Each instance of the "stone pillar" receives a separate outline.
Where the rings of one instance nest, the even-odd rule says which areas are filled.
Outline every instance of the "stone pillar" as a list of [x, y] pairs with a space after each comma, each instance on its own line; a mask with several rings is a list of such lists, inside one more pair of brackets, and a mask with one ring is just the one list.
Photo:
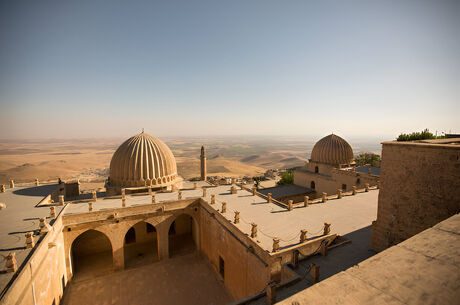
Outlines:
[[29, 249], [34, 247], [35, 243], [34, 244], [33, 234], [32, 232], [28, 232], [25, 234], [26, 240], [26, 248]]
[[276, 283], [273, 281], [271, 281], [268, 285], [266, 289], [267, 300], [267, 304], [270, 305], [272, 305], [276, 303]]
[[318, 282], [319, 282], [319, 266], [315, 265], [316, 264], [311, 264], [310, 266], [310, 270], [311, 282], [314, 284]]
[[327, 193], [323, 192], [322, 195], [322, 202], [325, 203], [327, 202]]
[[56, 218], [56, 213], [55, 208], [56, 207], [52, 206], [50, 208], [50, 217], [52, 218]]
[[251, 238], [253, 238], [257, 237], [257, 224], [253, 223], [250, 225], [252, 225], [251, 232]]
[[280, 247], [279, 242], [280, 242], [279, 238], [275, 238], [277, 237], [273, 238], [273, 247], [272, 252], [276, 252], [279, 251]]
[[369, 183], [366, 183], [365, 186], [365, 192], [369, 192]]
[[254, 186], [252, 189], [253, 196], [256, 196], [257, 190], [256, 186], [255, 188]]
[[160, 224], [156, 226], [157, 232], [158, 253], [160, 261], [161, 260], [168, 259], [169, 257], [169, 227], [167, 222], [161, 222]]
[[327, 243], [324, 239], [322, 242], [321, 240], [320, 251], [320, 252], [322, 256], [326, 256], [327, 254]]
[[324, 226], [323, 236], [324, 235], [328, 235], [330, 232], [330, 228], [331, 224], [330, 223], [326, 223], [325, 221]]
[[202, 197], [206, 197], [207, 195], [207, 188], [203, 187], [202, 190], [203, 192]]
[[45, 235], [48, 231], [49, 233], [50, 226], [46, 223], [46, 219], [44, 218], [40, 218], [39, 226], [40, 230], [40, 235]]
[[352, 195], [356, 195], [357, 191], [356, 186], [352, 186]]
[[182, 193], [180, 190], [178, 193], [178, 200], [182, 200]]
[[64, 195], [59, 195], [59, 205], [64, 205]]
[[340, 199], [342, 198], [343, 194], [343, 193], [342, 189], [338, 189], [338, 191], [337, 198]]
[[201, 180], [206, 181], [207, 177], [207, 173], [206, 156], [206, 150], [204, 146], [202, 146], [201, 149], [201, 154], [200, 158], [201, 164]]
[[3, 193], [6, 191], [5, 185], [3, 183], [1, 186], [1, 191], [0, 192]]
[[115, 271], [120, 271], [124, 269], [124, 238], [110, 238], [112, 245], [113, 265]]
[[268, 193], [267, 197], [267, 201], [268, 203], [272, 203], [272, 193]]
[[302, 228], [300, 236], [300, 243], [304, 243], [307, 239], [306, 233], [307, 235], [307, 230], [303, 230]]
[[239, 217], [240, 212], [238, 211], [234, 211], [235, 215], [234, 216], [234, 224], [238, 224], [240, 221], [240, 215]]
[[237, 190], [236, 186], [232, 185], [231, 190], [231, 194], [237, 194]]
[[288, 200], [288, 210], [291, 211], [292, 211], [293, 207], [293, 200]]
[[93, 201], [97, 201], [97, 195], [96, 191], [92, 191], [92, 199]]
[[235, 178], [231, 178], [231, 184], [234, 185], [236, 181], [236, 179]]
[[291, 261], [291, 263], [295, 269], [296, 268], [298, 267], [299, 259], [300, 252], [297, 250], [296, 250], [292, 252]]
[[88, 202], [88, 210], [89, 212], [93, 211], [93, 202]]
[[40, 184], [38, 178], [36, 178], [35, 181], [35, 186], [39, 186]]
[[244, 190], [244, 186], [243, 181], [240, 186], [240, 189], [243, 190]]
[[222, 202], [221, 214], [222, 213], [226, 213], [226, 202]]
[[14, 188], [15, 186], [14, 180], [12, 178], [10, 181], [10, 188]]
[[193, 184], [193, 188], [196, 190], [198, 188], [197, 183], [198, 182], [194, 182]]
[[152, 193], [152, 188], [148, 188], [148, 194], [151, 196], [153, 192]]
[[15, 252], [10, 252], [6, 257], [6, 265], [5, 263], [6, 272], [15, 272], [17, 269], [17, 263], [15, 257]]
[[124, 198], [126, 197], [126, 192], [125, 188], [122, 188], [121, 191], [121, 197]]
[[308, 207], [309, 203], [309, 196], [305, 196], [304, 199], [304, 206], [307, 207]]
[[213, 193], [211, 196], [211, 204], [215, 204], [215, 196]]

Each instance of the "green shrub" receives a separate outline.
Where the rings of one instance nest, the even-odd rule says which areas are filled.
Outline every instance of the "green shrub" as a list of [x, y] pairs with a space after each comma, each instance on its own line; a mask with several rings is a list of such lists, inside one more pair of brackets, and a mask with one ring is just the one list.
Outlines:
[[370, 153], [362, 153], [356, 157], [355, 160], [356, 164], [359, 166], [369, 164], [372, 166], [377, 167], [379, 166], [380, 156], [376, 154]]
[[405, 133], [400, 134], [396, 140], [399, 141], [412, 141], [416, 140], [433, 139], [441, 139], [446, 137], [444, 136], [436, 136], [427, 129], [424, 130], [420, 132], [413, 132], [409, 134], [403, 134]]
[[282, 173], [281, 178], [277, 183], [277, 185], [281, 185], [292, 184], [294, 183], [294, 173], [290, 171]]

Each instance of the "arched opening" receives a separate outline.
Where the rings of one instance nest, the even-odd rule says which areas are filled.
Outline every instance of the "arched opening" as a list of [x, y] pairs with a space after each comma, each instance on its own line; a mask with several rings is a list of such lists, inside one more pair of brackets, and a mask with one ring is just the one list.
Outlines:
[[196, 228], [192, 217], [186, 214], [181, 214], [173, 221], [169, 229], [168, 235], [169, 241], [169, 256], [172, 257], [177, 255], [181, 255], [191, 253], [196, 250], [196, 234], [198, 233]]
[[108, 237], [102, 232], [94, 230], [88, 230], [77, 237], [73, 242], [71, 248], [71, 255], [73, 274], [74, 276], [79, 278], [84, 277], [92, 277], [104, 274], [113, 270], [113, 265], [112, 246]]
[[315, 173], [319, 173], [319, 169], [318, 166], [315, 166]]
[[311, 181], [310, 189], [311, 187], [311, 189], [315, 189], [315, 182], [313, 181]]
[[346, 192], [347, 186], [346, 184], [342, 184], [342, 189], [344, 192], [345, 190]]
[[125, 268], [133, 267], [151, 263], [158, 261], [158, 242], [157, 233], [155, 227], [149, 223], [142, 221], [137, 223], [128, 230], [124, 238], [124, 250]]

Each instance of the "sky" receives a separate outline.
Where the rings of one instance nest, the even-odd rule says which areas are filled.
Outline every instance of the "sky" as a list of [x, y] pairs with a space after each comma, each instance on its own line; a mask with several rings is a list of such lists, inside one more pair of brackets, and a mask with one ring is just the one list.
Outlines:
[[275, 1], [266, 0], [198, 1], [111, 1], [92, 0], [88, 1], [0, 0], [0, 139], [130, 137], [145, 128], [146, 132], [158, 137], [255, 135], [272, 136], [323, 136], [332, 132], [345, 137], [395, 137], [399, 134], [428, 128], [433, 131], [460, 132], [460, 1], [449, 0]]

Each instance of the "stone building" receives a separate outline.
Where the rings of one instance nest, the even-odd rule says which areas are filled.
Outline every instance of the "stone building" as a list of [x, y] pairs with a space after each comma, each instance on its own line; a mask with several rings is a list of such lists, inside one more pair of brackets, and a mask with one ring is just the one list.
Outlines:
[[337, 194], [339, 189], [345, 192], [352, 190], [353, 186], [360, 188], [364, 187], [367, 183], [371, 185], [377, 185], [379, 177], [370, 173], [366, 173], [358, 172], [355, 165], [353, 151], [349, 143], [337, 135], [331, 134], [318, 141], [313, 147], [309, 161], [301, 168], [294, 171], [294, 184], [308, 188], [313, 192], [315, 198], [320, 197], [322, 193], [333, 194]]

